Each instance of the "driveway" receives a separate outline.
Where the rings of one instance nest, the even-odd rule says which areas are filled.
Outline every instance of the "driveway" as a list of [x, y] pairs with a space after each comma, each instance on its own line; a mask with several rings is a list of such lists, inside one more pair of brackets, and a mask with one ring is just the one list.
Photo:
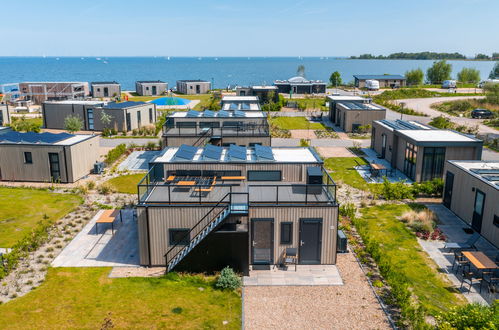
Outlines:
[[[396, 100], [397, 103], [404, 103], [406, 107], [428, 115], [430, 117], [421, 117], [417, 116], [418, 120], [424, 123], [428, 123], [433, 117], [437, 117], [443, 115], [450, 117], [451, 121], [459, 125], [464, 125], [473, 126], [478, 125], [479, 133], [484, 134], [499, 134], [499, 131], [495, 130], [495, 129], [482, 124], [483, 120], [451, 116], [445, 113], [432, 109], [430, 105], [437, 103], [449, 101], [472, 99], [476, 99], [485, 98], [482, 96], [468, 96], [464, 97], [443, 97], [431, 98], [409, 99]], [[403, 115], [404, 119], [414, 120], [411, 118], [416, 116]], [[400, 118], [400, 114], [397, 114], [397, 119]]]

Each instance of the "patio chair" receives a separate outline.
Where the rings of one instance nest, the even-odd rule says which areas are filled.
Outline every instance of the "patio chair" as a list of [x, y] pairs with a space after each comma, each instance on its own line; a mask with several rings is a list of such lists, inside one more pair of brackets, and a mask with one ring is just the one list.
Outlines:
[[463, 273], [460, 290], [461, 288], [462, 290], [464, 283], [469, 284], [468, 293], [470, 293], [471, 288], [476, 282], [480, 283], [479, 293], [480, 292], [481, 294], [483, 281], [481, 277], [477, 276], [478, 274], [475, 273], [471, 271], [464, 271]]
[[466, 249], [475, 248], [474, 244], [478, 241], [480, 237], [479, 233], [476, 232], [465, 242], [460, 243], [456, 242], [447, 242], [444, 247], [444, 249], [454, 250], [457, 249], [461, 249], [459, 250]]
[[459, 269], [462, 268], [464, 272], [464, 267], [468, 267], [468, 272], [470, 269], [470, 262], [463, 256], [461, 251], [459, 250], [454, 250], [454, 259], [453, 264], [451, 270], [453, 270], [455, 266], [457, 266], [456, 273], [458, 273]]
[[298, 256], [297, 258], [297, 249], [295, 248], [286, 248], [284, 254], [283, 262], [285, 266], [289, 264], [294, 264], [295, 268], [295, 273], [297, 269]]
[[493, 293], [499, 292], [499, 270], [495, 269], [497, 270], [490, 271], [486, 271], [482, 272], [482, 281], [487, 284], [488, 292]]

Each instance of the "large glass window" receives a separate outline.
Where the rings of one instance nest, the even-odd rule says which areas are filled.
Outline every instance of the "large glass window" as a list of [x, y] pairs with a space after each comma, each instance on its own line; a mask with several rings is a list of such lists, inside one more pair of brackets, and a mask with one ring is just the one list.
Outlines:
[[293, 223], [291, 222], [283, 222], [281, 223], [280, 238], [280, 244], [292, 244], [292, 235]]
[[425, 147], [424, 150], [423, 162], [422, 177], [422, 181], [426, 181], [431, 180], [435, 178], [441, 178], [443, 175], [443, 170], [445, 162], [445, 148], [441, 147]]
[[220, 127], [220, 123], [218, 122], [199, 122], [199, 126], [201, 129], [208, 128], [218, 128]]
[[94, 114], [93, 109], [87, 109], [87, 113], [88, 127], [89, 130], [94, 130]]
[[281, 171], [248, 171], [247, 173], [248, 177], [248, 181], [281, 181]]
[[177, 122], [176, 124], [177, 128], [195, 128], [196, 126], [196, 122]]
[[186, 229], [183, 228], [179, 229], [169, 229], [169, 245], [175, 245], [177, 244], [181, 245], [185, 245], [189, 244], [190, 236], [189, 238], [188, 232], [189, 234], [189, 229], [185, 228]]
[[415, 180], [415, 173], [418, 147], [410, 143], [406, 143], [405, 155], [404, 164], [404, 172], [410, 179]]
[[139, 129], [141, 126], [141, 113], [139, 110], [137, 113], [137, 122]]

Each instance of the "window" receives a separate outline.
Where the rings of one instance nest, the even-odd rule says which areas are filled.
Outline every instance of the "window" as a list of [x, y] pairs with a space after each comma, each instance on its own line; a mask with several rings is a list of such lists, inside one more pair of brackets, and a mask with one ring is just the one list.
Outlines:
[[140, 129], [141, 126], [141, 113], [139, 110], [137, 113], [137, 124]]
[[32, 160], [32, 153], [30, 152], [24, 152], [24, 163], [28, 164], [32, 164], [33, 163]]
[[281, 181], [281, 171], [247, 171], [248, 181]]
[[418, 147], [410, 143], [406, 143], [405, 155], [404, 166], [404, 172], [410, 179], [415, 180], [415, 173]]
[[184, 228], [180, 228], [182, 229], [169, 229], [169, 244], [170, 246], [178, 244], [181, 245], [185, 245], [189, 244], [190, 239], [189, 234], [190, 229]]
[[94, 130], [94, 116], [93, 109], [87, 109], [87, 113], [88, 129], [90, 130]]
[[195, 128], [196, 126], [196, 122], [177, 122], [176, 124], [177, 128]]
[[218, 128], [220, 127], [220, 123], [218, 122], [199, 122], [199, 128], [203, 129], [204, 128]]
[[152, 123], [153, 123], [153, 109], [151, 108], [149, 108], [149, 122]]
[[443, 170], [445, 162], [445, 148], [441, 147], [424, 147], [423, 155], [422, 181], [426, 181], [431, 180], [435, 178], [441, 178], [443, 175]]
[[97, 92], [100, 92], [100, 88], [97, 88]]
[[292, 238], [293, 232], [292, 234], [293, 227], [293, 223], [291, 222], [282, 222], [281, 225], [280, 236], [281, 234], [280, 244], [292, 244]]
[[146, 90], [149, 90], [149, 87], [146, 87]]
[[499, 217], [498, 215], [494, 215], [493, 224], [497, 227], [499, 227]]

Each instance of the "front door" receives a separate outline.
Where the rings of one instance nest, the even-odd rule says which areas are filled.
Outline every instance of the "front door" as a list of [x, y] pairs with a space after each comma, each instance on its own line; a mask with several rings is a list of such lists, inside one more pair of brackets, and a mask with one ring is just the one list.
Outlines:
[[485, 194], [481, 191], [477, 189], [476, 190], [475, 200], [474, 207], [472, 221], [472, 228], [476, 231], [480, 233], [482, 224], [483, 215], [485, 200]]
[[49, 161], [50, 175], [53, 182], [57, 182], [60, 181], [60, 171], [59, 154], [57, 153], [50, 153], [48, 154], [49, 158]]
[[251, 239], [252, 249], [252, 264], [269, 265], [273, 264], [273, 247], [274, 227], [274, 223], [273, 219], [252, 219]]
[[445, 181], [445, 187], [444, 192], [443, 203], [446, 207], [450, 209], [451, 204], [453, 187], [454, 175], [452, 172], [447, 171]]
[[126, 113], [126, 125], [127, 131], [131, 131], [132, 130], [131, 125], [131, 118], [130, 113]]
[[156, 95], [157, 93], [157, 87], [156, 86], [152, 86], [152, 95]]
[[109, 96], [109, 92], [108, 87], [104, 87], [104, 97], [108, 97]]
[[320, 264], [321, 256], [321, 251], [322, 225], [322, 219], [300, 219], [299, 246], [299, 264]]
[[383, 158], [384, 160], [386, 153], [386, 140], [387, 138], [385, 134], [382, 134], [382, 141], [381, 158]]

